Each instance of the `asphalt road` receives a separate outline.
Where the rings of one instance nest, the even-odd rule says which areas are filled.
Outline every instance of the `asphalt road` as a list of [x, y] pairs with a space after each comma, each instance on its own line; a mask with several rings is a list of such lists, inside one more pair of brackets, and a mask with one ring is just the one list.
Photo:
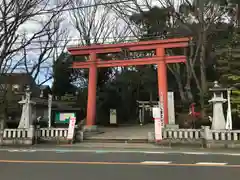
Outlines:
[[102, 180], [120, 180], [124, 179], [129, 180], [155, 180], [157, 179], [172, 180], [180, 179], [178, 180], [227, 180], [239, 180], [240, 176], [240, 156], [228, 155], [188, 154], [169, 153], [145, 152], [146, 153], [128, 152], [92, 151], [93, 152], [69, 152], [65, 150], [47, 151], [9, 151], [0, 151], [0, 179], [7, 180], [59, 180], [76, 179], [93, 180], [97, 179]]

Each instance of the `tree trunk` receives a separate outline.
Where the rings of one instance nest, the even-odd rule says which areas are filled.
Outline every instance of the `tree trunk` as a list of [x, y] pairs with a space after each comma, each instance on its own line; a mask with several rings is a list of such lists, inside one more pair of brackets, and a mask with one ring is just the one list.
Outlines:
[[186, 98], [185, 94], [182, 83], [176, 83], [178, 84], [179, 92], [181, 99], [182, 102], [187, 102], [187, 98]]
[[178, 90], [180, 95], [181, 101], [185, 103], [186, 101], [187, 103], [187, 99], [186, 96], [184, 92], [184, 88], [181, 80], [180, 75], [179, 75], [175, 73], [174, 74], [178, 87]]
[[200, 63], [200, 75], [201, 81], [200, 79], [201, 85], [200, 99], [201, 111], [202, 117], [206, 116], [205, 115], [205, 95], [207, 92], [207, 82], [206, 75], [205, 58], [206, 50], [205, 46], [206, 40], [206, 33], [204, 32], [201, 33], [202, 42], [201, 46]]

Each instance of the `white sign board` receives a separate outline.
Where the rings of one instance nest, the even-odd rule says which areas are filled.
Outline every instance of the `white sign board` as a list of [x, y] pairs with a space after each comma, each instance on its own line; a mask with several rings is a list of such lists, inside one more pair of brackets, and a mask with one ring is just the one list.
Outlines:
[[161, 117], [160, 108], [158, 107], [154, 107], [152, 108], [153, 118], [160, 118]]
[[110, 109], [110, 124], [117, 124], [117, 116], [116, 109]]
[[175, 116], [174, 101], [174, 92], [168, 92], [168, 123], [171, 124], [175, 124]]
[[155, 140], [157, 141], [161, 141], [162, 139], [162, 128], [161, 115], [160, 108], [158, 107], [153, 107], [152, 111], [154, 120], [155, 130]]
[[74, 136], [74, 133], [76, 121], [76, 117], [71, 117], [69, 123], [68, 131], [67, 138], [68, 140], [72, 140]]

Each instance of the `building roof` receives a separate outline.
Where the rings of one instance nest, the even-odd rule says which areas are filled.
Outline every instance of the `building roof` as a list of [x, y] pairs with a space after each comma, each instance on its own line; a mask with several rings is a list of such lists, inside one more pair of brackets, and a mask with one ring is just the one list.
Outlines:
[[30, 74], [24, 73], [9, 73], [1, 75], [0, 79], [0, 83], [3, 84], [17, 84], [26, 85], [24, 84], [30, 85], [34, 85], [36, 84], [33, 78]]

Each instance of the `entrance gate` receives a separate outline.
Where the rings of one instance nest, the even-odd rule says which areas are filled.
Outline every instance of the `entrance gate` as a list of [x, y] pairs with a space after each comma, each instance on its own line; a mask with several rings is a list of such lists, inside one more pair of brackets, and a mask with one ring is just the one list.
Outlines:
[[[187, 37], [185, 38], [177, 38], [162, 40], [156, 40], [136, 42], [131, 43], [111, 44], [104, 44], [87, 46], [73, 47], [69, 47], [68, 50], [72, 56], [89, 56], [89, 59], [85, 62], [73, 62], [72, 68], [78, 69], [83, 68], [89, 68], [88, 94], [87, 112], [86, 125], [88, 129], [95, 125], [96, 111], [96, 106], [97, 72], [97, 68], [106, 67], [127, 66], [156, 64], [158, 67], [157, 73], [158, 79], [158, 89], [159, 97], [163, 96], [164, 120], [164, 124], [168, 124], [168, 113], [167, 106], [168, 108], [167, 94], [168, 90], [167, 79], [167, 63], [186, 63], [186, 56], [169, 56], [165, 54], [165, 49], [170, 48], [181, 48], [188, 47], [189, 42], [192, 38]], [[111, 53], [118, 53], [123, 51], [123, 50], [128, 52], [141, 51], [150, 51], [148, 50], [156, 51], [152, 57], [136, 58], [113, 60], [103, 60], [99, 59], [97, 55]]]

